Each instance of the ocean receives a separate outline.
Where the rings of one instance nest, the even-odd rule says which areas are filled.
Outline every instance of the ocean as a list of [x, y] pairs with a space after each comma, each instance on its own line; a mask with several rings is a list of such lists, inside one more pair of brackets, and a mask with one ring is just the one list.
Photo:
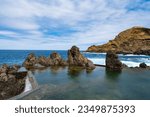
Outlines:
[[[30, 52], [31, 53], [35, 53], [35, 55], [40, 56], [48, 56], [53, 52], [57, 52], [63, 57], [61, 58], [67, 59], [67, 51], [65, 50], [0, 50], [0, 66], [5, 63], [10, 65], [17, 64], [22, 65], [23, 62]], [[150, 56], [144, 55], [133, 55], [131, 54], [125, 55], [120, 54], [118, 55], [120, 60], [121, 60], [121, 62], [129, 66], [130, 67], [134, 67], [139, 66], [140, 63], [144, 62], [148, 65], [150, 66]], [[105, 59], [106, 53], [96, 53], [82, 52], [83, 55], [89, 59], [95, 64], [105, 65]]]
[[[89, 72], [84, 69], [73, 67], [52, 67], [44, 69], [31, 70], [31, 71], [37, 82], [40, 87], [40, 90], [35, 91], [29, 95], [21, 98], [22, 99], [44, 99], [48, 100], [55, 99], [53, 100], [60, 99], [58, 100], [65, 99], [95, 99], [99, 100], [104, 99], [131, 99], [150, 99], [150, 95], [149, 91], [150, 87], [150, 77], [149, 79], [150, 74], [149, 69], [142, 69], [134, 68], [136, 69], [124, 68], [121, 72], [117, 72], [107, 71], [106, 67], [101, 67], [97, 66], [93, 71]], [[1, 65], [5, 63], [10, 65], [17, 64], [21, 65], [29, 53], [34, 53], [38, 56], [48, 56], [55, 51], [51, 50], [0, 50], [0, 63]], [[119, 59], [124, 63], [131, 67], [132, 66], [139, 66], [140, 63], [144, 62], [148, 65], [150, 65], [150, 56], [142, 55], [125, 55], [119, 54]], [[106, 53], [96, 53], [82, 52], [83, 55], [94, 62], [96, 64], [100, 64], [105, 65], [105, 59]], [[57, 52], [63, 57], [61, 58], [67, 59], [67, 51], [57, 50]], [[26, 89], [31, 90], [31, 84], [28, 82], [26, 82]]]

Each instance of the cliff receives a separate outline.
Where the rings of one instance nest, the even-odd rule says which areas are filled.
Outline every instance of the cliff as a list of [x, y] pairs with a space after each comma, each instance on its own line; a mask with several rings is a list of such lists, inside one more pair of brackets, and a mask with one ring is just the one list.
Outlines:
[[117, 53], [128, 54], [141, 54], [150, 55], [150, 30], [149, 28], [139, 27], [135, 27], [128, 29], [120, 33], [116, 36], [114, 40], [111, 40], [107, 43], [103, 45], [96, 46], [94, 45], [88, 48], [87, 51], [90, 52], [104, 52], [113, 51]]

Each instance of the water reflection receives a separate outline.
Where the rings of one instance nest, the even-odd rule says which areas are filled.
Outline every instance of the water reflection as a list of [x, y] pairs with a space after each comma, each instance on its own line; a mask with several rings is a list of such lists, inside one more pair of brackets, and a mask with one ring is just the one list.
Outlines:
[[119, 79], [119, 75], [120, 76], [122, 72], [120, 71], [111, 71], [106, 69], [105, 72], [105, 78], [109, 80], [115, 81]]
[[64, 69], [65, 69], [65, 65], [64, 67], [55, 66], [51, 66], [50, 69], [51, 73], [53, 74], [57, 74]]
[[80, 67], [70, 67], [72, 66], [68, 67], [68, 75], [72, 77], [70, 78], [76, 78], [81, 75], [84, 71], [84, 69]]
[[[35, 70], [34, 74], [39, 84], [39, 85], [43, 86], [43, 89], [41, 89], [43, 93], [43, 99], [150, 99], [150, 94], [148, 89], [150, 89], [150, 80], [149, 75], [150, 77], [150, 72], [147, 70], [143, 70], [137, 71], [130, 69], [123, 69], [122, 72], [117, 72], [109, 71], [102, 67], [97, 67], [92, 71], [85, 71], [87, 70], [80, 68], [82, 67], [68, 67], [64, 68], [60, 67], [52, 67], [54, 68], [49, 68], [42, 71]], [[57, 87], [52, 87], [52, 85], [54, 85]], [[35, 95], [37, 95], [36, 92]]]

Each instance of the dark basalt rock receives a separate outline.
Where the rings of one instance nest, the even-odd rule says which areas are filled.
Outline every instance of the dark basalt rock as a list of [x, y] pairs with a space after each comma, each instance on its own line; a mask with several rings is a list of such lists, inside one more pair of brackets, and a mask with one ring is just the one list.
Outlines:
[[146, 55], [150, 55], [150, 49], [148, 50], [139, 50], [133, 53], [135, 54], [142, 55], [142, 54]]
[[69, 50], [68, 51], [68, 62], [69, 66], [79, 66], [83, 67], [87, 69], [95, 69], [95, 66], [92, 61], [89, 60], [83, 56], [80, 52], [78, 47], [74, 46], [71, 46], [73, 47]]
[[108, 52], [106, 55], [106, 66], [107, 70], [114, 71], [121, 71], [123, 67], [122, 68], [122, 64], [118, 58], [118, 55], [113, 52]]
[[20, 79], [21, 78], [25, 78], [27, 76], [27, 72], [28, 72], [26, 68], [22, 67], [14, 74], [15, 76], [15, 78]]
[[128, 66], [126, 64], [122, 63], [122, 67], [124, 68], [128, 68]]
[[144, 63], [142, 63], [138, 66], [141, 68], [147, 68], [147, 65]]
[[14, 96], [19, 94], [24, 90], [25, 84], [25, 77], [27, 74], [28, 73], [24, 71], [20, 71], [19, 68], [21, 67], [17, 65], [9, 66], [5, 64], [0, 68], [0, 99], [7, 99]]

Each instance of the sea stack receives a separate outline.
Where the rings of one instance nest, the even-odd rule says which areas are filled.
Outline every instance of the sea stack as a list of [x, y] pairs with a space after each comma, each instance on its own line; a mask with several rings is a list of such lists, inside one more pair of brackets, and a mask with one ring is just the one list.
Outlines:
[[106, 69], [112, 71], [121, 71], [122, 69], [122, 64], [118, 58], [118, 56], [115, 52], [109, 51], [108, 53], [107, 51], [106, 58]]
[[68, 62], [69, 66], [80, 66], [90, 70], [95, 69], [95, 66], [92, 61], [89, 60], [83, 56], [80, 52], [79, 48], [75, 46], [71, 46], [73, 47], [69, 50], [68, 51]]

